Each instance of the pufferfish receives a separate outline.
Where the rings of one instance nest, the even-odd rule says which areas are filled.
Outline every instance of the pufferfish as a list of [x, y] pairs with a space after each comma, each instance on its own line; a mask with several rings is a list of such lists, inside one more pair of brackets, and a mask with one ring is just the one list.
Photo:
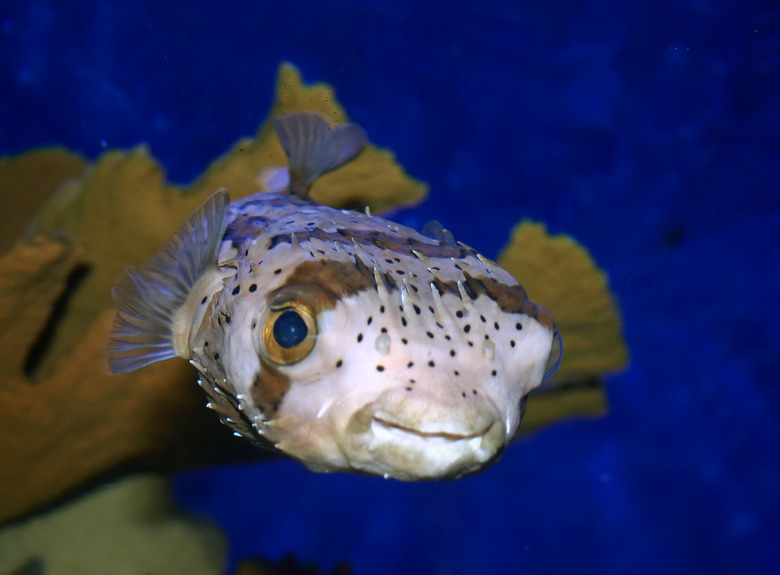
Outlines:
[[299, 112], [275, 117], [274, 125], [290, 164], [274, 188], [231, 203], [227, 191], [219, 190], [182, 224], [166, 244], [138, 269], [126, 268], [112, 290], [117, 312], [109, 342], [109, 365], [112, 373], [125, 373], [174, 356], [188, 359], [199, 373], [199, 384], [209, 397], [208, 405], [237, 435], [295, 458], [314, 471], [362, 473], [405, 480], [452, 479], [481, 471], [496, 461], [519, 430], [528, 393], [557, 367], [561, 350], [560, 337], [550, 312], [530, 301], [520, 284], [506, 271], [435, 224], [431, 237], [368, 213], [329, 208], [308, 197], [316, 178], [352, 160], [362, 151], [366, 139], [363, 130], [353, 123], [334, 128], [316, 112]]

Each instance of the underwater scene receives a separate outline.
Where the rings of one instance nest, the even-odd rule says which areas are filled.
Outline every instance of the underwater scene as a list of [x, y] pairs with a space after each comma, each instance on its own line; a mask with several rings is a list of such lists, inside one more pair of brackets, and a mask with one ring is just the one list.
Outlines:
[[510, 2], [310, 1], [175, 4], [89, 0], [73, 4], [34, 0], [0, 4], [0, 472], [0, 575], [162, 575], [776, 573], [780, 567], [780, 390], [775, 369], [780, 346], [780, 7], [769, 1]]

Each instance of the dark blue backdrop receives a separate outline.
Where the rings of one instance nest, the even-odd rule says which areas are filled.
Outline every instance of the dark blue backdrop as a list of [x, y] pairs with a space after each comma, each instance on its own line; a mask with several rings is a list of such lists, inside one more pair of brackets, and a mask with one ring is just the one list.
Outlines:
[[[0, 1], [0, 153], [7, 154], [46, 144], [61, 143], [94, 158], [105, 148], [148, 142], [175, 182], [189, 181], [240, 136], [253, 134], [269, 108], [276, 69], [281, 59], [297, 63], [307, 80], [331, 82], [352, 118], [365, 127], [374, 143], [392, 148], [411, 174], [431, 183], [431, 197], [422, 207], [398, 215], [411, 226], [437, 217], [462, 240], [492, 255], [505, 243], [511, 225], [526, 215], [579, 238], [607, 270], [622, 306], [632, 358], [630, 370], [608, 379], [612, 414], [602, 420], [569, 422], [543, 431], [515, 446], [493, 470], [459, 482], [408, 485], [367, 478], [315, 475], [288, 461], [179, 476], [176, 489], [183, 504], [217, 518], [230, 535], [232, 560], [254, 553], [277, 558], [290, 551], [330, 569], [343, 558], [361, 574], [430, 573], [769, 573], [778, 570], [780, 520], [777, 356], [780, 303], [780, 9], [776, 3], [739, 0], [639, 1], [532, 0], [528, 2], [291, 1], [177, 4], [147, 1], [12, 2]], [[13, 190], [0, 188], [3, 210], [13, 207]]]

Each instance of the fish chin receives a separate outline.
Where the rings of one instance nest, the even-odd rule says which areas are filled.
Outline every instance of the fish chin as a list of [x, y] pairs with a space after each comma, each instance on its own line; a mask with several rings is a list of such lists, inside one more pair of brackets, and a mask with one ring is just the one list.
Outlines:
[[377, 400], [365, 406], [353, 415], [342, 443], [342, 451], [352, 470], [407, 481], [416, 481], [438, 479], [453, 479], [476, 473], [497, 461], [507, 444], [507, 439], [499, 413], [489, 400], [475, 402], [459, 412], [462, 417], [454, 420], [451, 409], [441, 409], [441, 415], [449, 414], [449, 418], [437, 417], [437, 408], [417, 411], [409, 401], [397, 402], [389, 393]]

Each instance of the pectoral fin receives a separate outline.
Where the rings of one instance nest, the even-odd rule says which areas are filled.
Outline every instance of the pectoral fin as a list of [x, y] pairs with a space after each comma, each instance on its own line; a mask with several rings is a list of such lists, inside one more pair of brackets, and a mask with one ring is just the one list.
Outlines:
[[112, 373], [126, 373], [156, 362], [178, 356], [186, 356], [187, 351], [176, 345], [175, 322], [176, 313], [184, 304], [201, 277], [217, 265], [217, 254], [226, 225], [226, 214], [229, 198], [227, 190], [220, 190], [212, 195], [203, 205], [186, 220], [160, 250], [136, 270], [129, 266], [119, 277], [111, 291], [117, 312], [108, 344], [109, 367]]

